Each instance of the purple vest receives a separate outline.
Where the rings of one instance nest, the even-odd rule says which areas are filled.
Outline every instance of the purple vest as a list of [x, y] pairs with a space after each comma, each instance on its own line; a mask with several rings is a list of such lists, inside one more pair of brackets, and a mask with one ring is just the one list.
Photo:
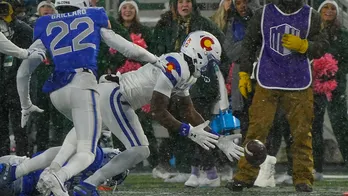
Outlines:
[[306, 54], [302, 54], [294, 51], [291, 51], [283, 47], [281, 41], [283, 34], [292, 34], [298, 36], [302, 39], [306, 39], [308, 35], [310, 26], [311, 10], [310, 6], [305, 6], [298, 11], [292, 14], [286, 14], [281, 11], [273, 4], [267, 4], [264, 8], [262, 17], [261, 28], [263, 39], [263, 43], [256, 72], [258, 83], [263, 87], [269, 89], [298, 90], [305, 89], [309, 87], [311, 83], [311, 70], [309, 61]]

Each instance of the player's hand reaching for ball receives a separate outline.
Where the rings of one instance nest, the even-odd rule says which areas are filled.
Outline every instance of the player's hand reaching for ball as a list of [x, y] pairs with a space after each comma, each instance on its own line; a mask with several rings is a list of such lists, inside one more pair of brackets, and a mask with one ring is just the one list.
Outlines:
[[218, 140], [218, 141], [217, 145], [219, 149], [223, 151], [230, 161], [233, 162], [233, 158], [237, 158], [235, 159], [239, 160], [241, 156], [244, 156], [244, 148], [235, 144], [235, 139], [239, 139], [243, 136], [240, 134], [232, 134], [234, 135], [230, 135], [224, 136], [222, 134]]
[[180, 135], [185, 136], [186, 136], [196, 143], [200, 145], [203, 148], [207, 150], [215, 148], [215, 145], [213, 144], [217, 144], [219, 136], [215, 135], [204, 130], [204, 128], [208, 126], [210, 121], [207, 121], [195, 127], [191, 126], [193, 125], [184, 124], [184, 122], [181, 126], [180, 131]]

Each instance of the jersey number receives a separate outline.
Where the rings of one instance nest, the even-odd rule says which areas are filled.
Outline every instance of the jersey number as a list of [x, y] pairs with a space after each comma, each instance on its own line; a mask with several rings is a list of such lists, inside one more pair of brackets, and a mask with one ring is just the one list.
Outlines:
[[[96, 49], [96, 45], [92, 43], [81, 43], [81, 41], [94, 32], [94, 22], [88, 17], [80, 17], [82, 18], [77, 18], [72, 21], [70, 25], [70, 29], [69, 30], [69, 25], [63, 21], [57, 21], [49, 23], [47, 27], [46, 32], [47, 36], [51, 36], [53, 28], [60, 28], [61, 30], [58, 34], [52, 41], [50, 45], [50, 49], [52, 52], [53, 56], [62, 55], [73, 51], [77, 51], [85, 49], [90, 47]], [[67, 35], [68, 35], [70, 30], [76, 30], [78, 26], [83, 23], [87, 23], [88, 27], [74, 38], [72, 40], [72, 46], [67, 46], [59, 48], [56, 48], [56, 45]]]

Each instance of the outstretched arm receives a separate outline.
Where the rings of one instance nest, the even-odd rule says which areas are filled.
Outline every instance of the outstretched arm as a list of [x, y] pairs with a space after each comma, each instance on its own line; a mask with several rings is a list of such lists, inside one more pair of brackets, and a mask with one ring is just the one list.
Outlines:
[[139, 61], [152, 63], [156, 63], [158, 59], [156, 56], [149, 52], [145, 49], [125, 39], [121, 36], [117, 34], [113, 31], [111, 29], [101, 28], [101, 35], [106, 44], [110, 47], [115, 49], [124, 55], [125, 57], [133, 59]]
[[0, 32], [0, 53], [4, 53], [4, 54], [16, 57], [21, 59], [25, 59], [28, 58], [29, 54], [28, 50], [20, 48], [13, 43], [9, 40], [8, 40], [4, 34]]
[[[17, 72], [17, 79], [16, 77], [17, 83], [17, 88], [22, 108], [29, 108], [32, 104], [30, 98], [29, 91], [30, 83], [30, 79], [31, 75], [37, 67], [42, 61], [44, 59], [38, 58], [32, 58], [34, 59], [29, 59], [23, 60], [23, 61], [19, 68]], [[30, 47], [30, 49], [34, 49], [33, 48], [45, 50], [45, 48], [41, 40], [37, 39]]]
[[169, 130], [176, 131], [182, 136], [187, 137], [198, 144], [205, 149], [208, 150], [215, 147], [214, 144], [218, 144], [217, 143], [218, 136], [205, 131], [204, 132], [204, 128], [208, 126], [209, 121], [204, 122], [203, 118], [194, 110], [192, 104], [188, 91], [179, 92], [179, 96], [183, 96], [187, 101], [185, 104], [189, 107], [193, 108], [192, 112], [193, 116], [189, 115], [189, 118], [183, 122], [179, 121], [171, 115], [167, 109], [169, 104], [169, 100], [172, 92], [173, 86], [167, 79], [166, 81], [166, 76], [163, 74], [158, 78], [153, 94], [151, 102], [151, 113], [153, 118], [157, 121], [163, 126]]
[[[21, 127], [23, 128], [28, 120], [31, 112], [43, 112], [43, 110], [34, 105], [31, 101], [29, 92], [30, 84], [30, 79], [31, 75], [37, 67], [42, 61], [45, 57], [38, 54], [37, 58], [29, 58], [23, 61], [19, 68], [17, 72], [16, 83], [17, 81], [17, 89], [20, 99], [22, 111], [21, 123]], [[31, 45], [29, 49], [33, 49], [33, 48], [42, 50], [42, 51], [46, 50], [41, 40], [39, 39], [38, 39]]]

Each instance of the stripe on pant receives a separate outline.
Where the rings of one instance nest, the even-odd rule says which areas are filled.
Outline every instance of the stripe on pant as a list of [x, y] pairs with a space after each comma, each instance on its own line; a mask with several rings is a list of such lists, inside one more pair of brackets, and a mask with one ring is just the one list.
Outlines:
[[120, 99], [122, 95], [120, 92], [117, 97], [117, 101], [118, 107], [122, 117], [126, 124], [128, 128], [131, 132], [139, 147], [140, 145], [141, 147], [141, 144], [135, 132], [135, 131], [131, 125], [128, 119], [123, 110], [122, 104], [120, 100]]
[[119, 87], [116, 87], [112, 92], [110, 96], [110, 101], [109, 99], [111, 109], [113, 113], [113, 114], [117, 121], [122, 131], [125, 135], [129, 141], [132, 147], [134, 147], [135, 146], [133, 141], [132, 139], [125, 128], [118, 114], [117, 115], [116, 108], [114, 102], [114, 98], [116, 93], [119, 89]]
[[91, 148], [92, 153], [95, 153], [95, 147], [97, 135], [98, 129], [98, 121], [97, 117], [98, 113], [97, 115], [96, 102], [94, 92], [95, 91], [91, 90], [92, 102], [93, 106], [94, 120], [94, 129], [92, 143], [92, 150]]

